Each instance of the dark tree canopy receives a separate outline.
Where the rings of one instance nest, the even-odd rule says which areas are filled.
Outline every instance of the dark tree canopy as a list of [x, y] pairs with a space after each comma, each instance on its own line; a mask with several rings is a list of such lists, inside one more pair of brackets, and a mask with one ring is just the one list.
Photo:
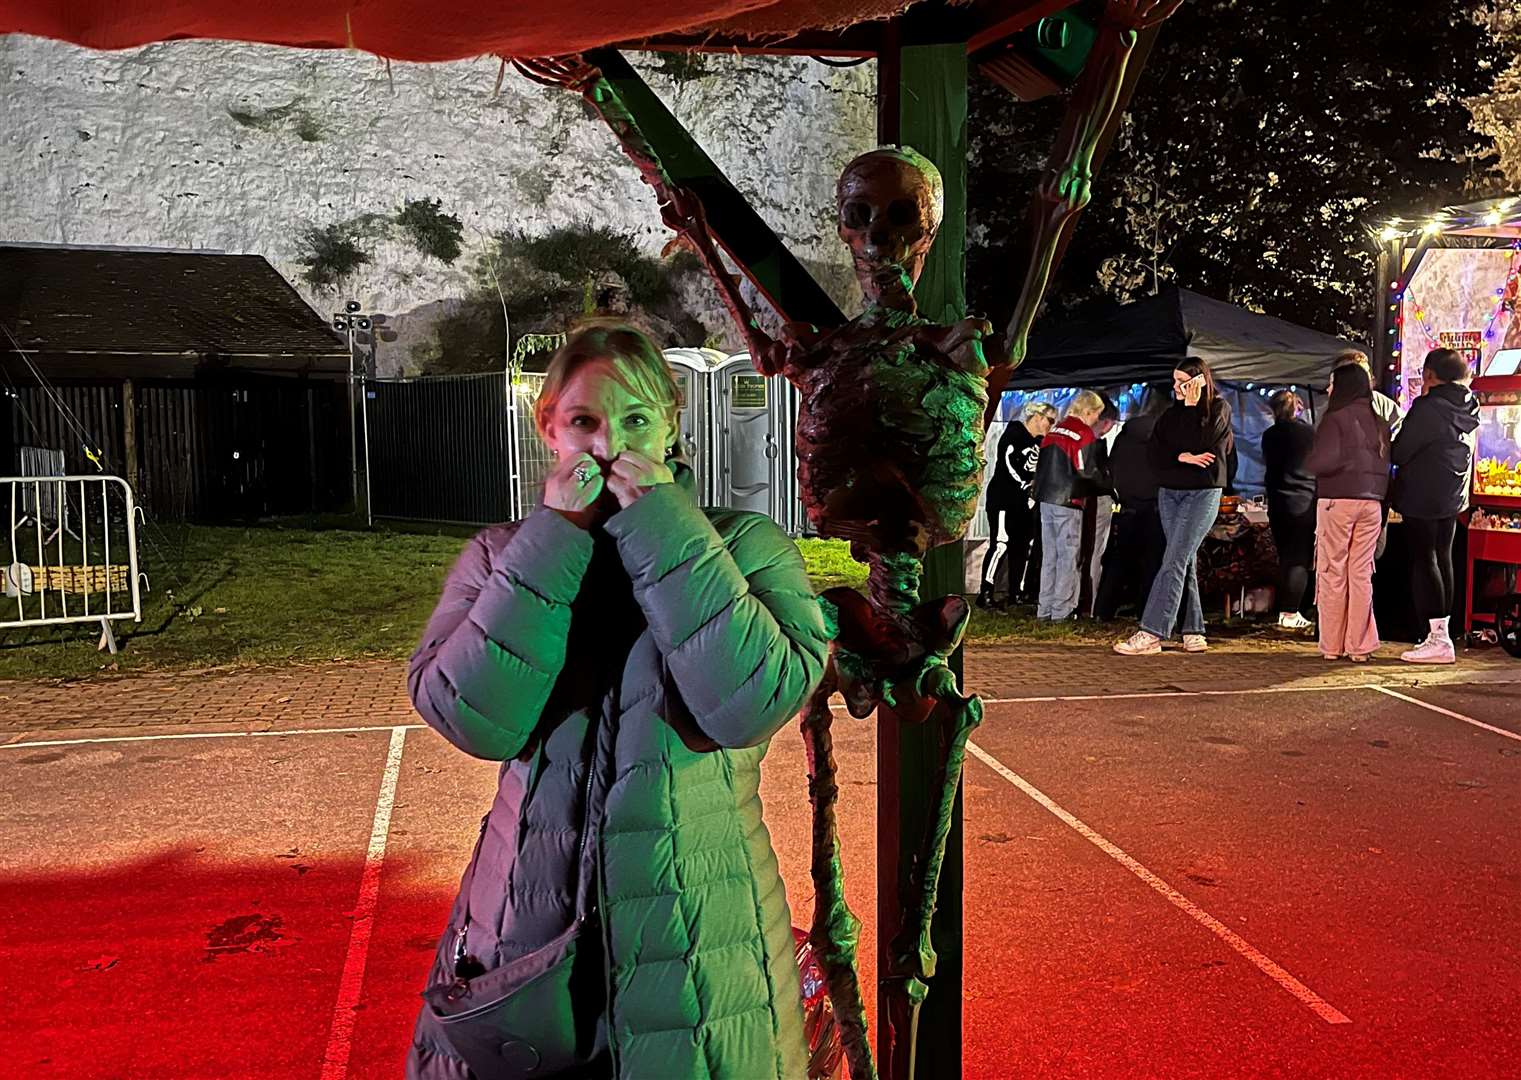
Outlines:
[[[1472, 132], [1465, 99], [1487, 90], [1504, 58], [1462, 0], [1413, 0], [1399, 5], [1361, 0], [1255, 4], [1231, 0], [1188, 0], [1163, 28], [1117, 142], [1099, 172], [1092, 196], [1048, 296], [1047, 315], [1102, 294], [1125, 300], [1151, 293], [1155, 277], [1330, 333], [1366, 340], [1372, 321], [1374, 248], [1367, 229], [1394, 215], [1410, 216], [1484, 194], [1487, 144]], [[1023, 105], [988, 80], [977, 79], [972, 94], [969, 283], [973, 308], [995, 314], [1005, 309], [1011, 244], [1021, 236], [1025, 205], [1065, 106], [1064, 98]]]

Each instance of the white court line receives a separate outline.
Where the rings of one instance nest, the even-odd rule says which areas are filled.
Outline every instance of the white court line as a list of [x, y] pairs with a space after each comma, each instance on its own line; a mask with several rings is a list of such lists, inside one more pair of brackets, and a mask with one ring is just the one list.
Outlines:
[[424, 725], [415, 723], [402, 725], [379, 725], [287, 730], [235, 731], [194, 732], [169, 734], [44, 740], [0, 744], [0, 750], [21, 749], [40, 747], [199, 739], [267, 737], [407, 730], [421, 729]]
[[323, 1061], [321, 1080], [343, 1080], [347, 1073], [358, 1006], [361, 993], [377, 902], [381, 874], [407, 726], [393, 727], [387, 760], [382, 778], [357, 900], [354, 908], [349, 945], [340, 980], [339, 991]]
[[1516, 741], [1521, 741], [1521, 734], [1488, 724], [1465, 715], [1406, 695], [1379, 685], [1370, 685], [1369, 688], [1396, 699], [1463, 722]]
[[[1376, 684], [1348, 684], [1344, 685], [1303, 685], [1186, 691], [1180, 690], [1169, 690], [1071, 695], [1028, 696], [982, 699], [983, 705], [1024, 704], [1097, 701], [1284, 694], [1289, 693], [1326, 693], [1384, 689]], [[1443, 686], [1457, 687], [1493, 685], [1514, 685], [1517, 680], [1483, 680], [1476, 682], [1458, 682], [1427, 684], [1428, 688]], [[847, 707], [841, 703], [831, 703], [831, 710], [843, 711]]]
[[[1167, 690], [1103, 694], [1032, 696], [983, 699], [983, 705], [1028, 704], [1071, 702], [1281, 694], [1286, 693], [1325, 693], [1364, 690], [1376, 690], [1513, 738], [1521, 737], [1464, 716], [1409, 698], [1376, 684], [1352, 684], [1328, 686], [1298, 686], [1182, 691]], [[348, 733], [395, 730], [398, 726], [410, 730], [422, 730], [425, 724], [413, 723], [404, 725], [375, 725], [308, 729], [181, 733], [171, 734], [41, 740], [0, 744], [0, 751], [11, 749], [205, 738], [234, 738]], [[1486, 680], [1472, 683], [1456, 682], [1429, 685], [1453, 687], [1515, 684], [1509, 680]], [[1, 736], [22, 740], [30, 732], [0, 733]], [[844, 703], [832, 703], [830, 708], [835, 711], [846, 711]]]
[[1326, 1022], [1332, 1024], [1349, 1024], [1351, 1020], [1307, 987], [1279, 965], [1104, 837], [1070, 813], [974, 743], [969, 741], [966, 748], [992, 769], [1112, 858], [1181, 910], [1222, 939], [1230, 947], [1248, 960]]

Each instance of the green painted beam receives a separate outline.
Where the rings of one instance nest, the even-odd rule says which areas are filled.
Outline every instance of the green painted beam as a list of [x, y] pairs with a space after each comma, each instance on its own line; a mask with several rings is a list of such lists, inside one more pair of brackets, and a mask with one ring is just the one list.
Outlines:
[[[879, 129], [882, 139], [912, 146], [940, 168], [945, 187], [945, 214], [915, 293], [921, 316], [944, 324], [966, 317], [965, 262], [967, 162], [967, 57], [964, 43], [902, 47], [881, 63], [878, 80], [895, 80], [879, 88]], [[953, 1080], [961, 1076], [963, 933], [962, 799], [958, 796], [942, 872], [931, 936], [937, 953], [936, 971], [919, 1014], [915, 1066], [911, 1075], [900, 1051], [889, 1052], [890, 1029], [886, 996], [878, 992], [878, 1054], [884, 1080]], [[883, 948], [901, 917], [901, 883], [908, 867], [898, 854], [918, 850], [940, 792], [935, 788], [934, 764], [942, 755], [934, 728], [901, 722], [890, 710], [883, 710], [879, 725], [878, 882], [879, 973], [887, 963]], [[963, 543], [956, 542], [929, 552], [920, 594], [926, 599], [963, 593]], [[964, 669], [959, 649], [950, 662], [959, 679]]]
[[654, 150], [662, 166], [674, 181], [689, 188], [701, 199], [713, 238], [786, 321], [803, 322], [830, 329], [847, 321], [835, 303], [782, 242], [621, 54], [614, 50], [596, 50], [586, 54], [586, 59], [599, 68]]

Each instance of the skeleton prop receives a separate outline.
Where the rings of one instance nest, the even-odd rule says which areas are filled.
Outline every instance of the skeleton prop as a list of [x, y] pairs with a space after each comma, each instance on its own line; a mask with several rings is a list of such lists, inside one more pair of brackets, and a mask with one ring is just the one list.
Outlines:
[[[858, 316], [838, 328], [787, 323], [776, 340], [762, 332], [716, 248], [699, 199], [671, 179], [622, 100], [596, 67], [580, 57], [514, 61], [534, 81], [575, 90], [603, 117], [657, 196], [663, 219], [703, 261], [746, 340], [757, 372], [786, 377], [800, 392], [797, 444], [800, 490], [810, 520], [821, 536], [848, 540], [852, 556], [869, 567], [867, 598], [849, 589], [830, 589], [821, 597], [836, 634], [831, 664], [801, 718], [814, 814], [811, 870], [816, 894], [810, 937], [824, 970], [852, 1080], [876, 1076], [854, 960], [860, 924], [845, 902], [834, 806], [838, 794], [828, 699], [839, 691], [851, 715], [864, 719], [885, 703], [903, 720], [933, 725], [940, 754], [935, 766], [938, 798], [919, 849], [910, 855], [902, 926], [893, 929], [883, 981], [890, 989], [893, 1030], [908, 1043], [902, 1076], [911, 1076], [917, 1011], [936, 967], [929, 929], [969, 732], [982, 718], [981, 701], [961, 694], [949, 663], [970, 619], [962, 596], [920, 599], [924, 555], [931, 547], [961, 539], [975, 512], [983, 468], [981, 447], [991, 402], [1019, 360], [1064, 233], [1088, 200], [1093, 155], [1113, 114], [1136, 32], [1160, 24], [1182, 0], [1111, 0], [1029, 212], [1029, 257], [1010, 324], [999, 341], [986, 321], [972, 317], [942, 326], [920, 318], [913, 293], [941, 220], [944, 189], [936, 166], [908, 147], [880, 147], [849, 162], [837, 185], [838, 234], [849, 247], [866, 306]], [[995, 349], [991, 370], [984, 353], [985, 340]]]

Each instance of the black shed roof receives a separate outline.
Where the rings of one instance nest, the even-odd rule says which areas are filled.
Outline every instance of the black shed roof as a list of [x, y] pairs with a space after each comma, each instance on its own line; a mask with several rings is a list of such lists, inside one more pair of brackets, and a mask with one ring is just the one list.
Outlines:
[[[273, 373], [345, 373], [349, 365], [347, 345], [262, 256], [132, 249], [0, 245], [0, 322], [49, 377], [114, 376], [185, 376], [210, 366]], [[15, 351], [9, 339], [0, 341], [0, 352]]]

